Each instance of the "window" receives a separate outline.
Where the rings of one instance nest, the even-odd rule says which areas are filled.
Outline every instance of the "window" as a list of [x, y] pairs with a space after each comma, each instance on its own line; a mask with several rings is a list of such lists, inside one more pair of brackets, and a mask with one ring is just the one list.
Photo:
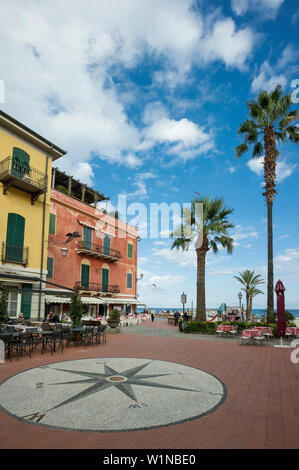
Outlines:
[[132, 288], [132, 284], [133, 276], [131, 273], [127, 273], [127, 288], [131, 288], [130, 289]]
[[107, 255], [110, 255], [110, 239], [108, 235], [107, 234], [104, 238], [103, 247], [103, 253]]
[[47, 278], [51, 279], [52, 277], [53, 279], [53, 267], [54, 259], [50, 257], [48, 257], [47, 260], [47, 269], [48, 271]]
[[55, 235], [56, 231], [56, 215], [54, 214], [50, 214], [49, 231], [50, 234]]
[[81, 286], [87, 288], [89, 288], [90, 267], [89, 265], [88, 265], [82, 264], [81, 267]]
[[18, 296], [18, 288], [16, 287], [9, 287], [8, 298], [8, 307], [7, 311], [8, 315], [12, 317], [16, 317], [17, 316]]
[[25, 220], [22, 216], [12, 213], [8, 214], [7, 224], [6, 247], [5, 260], [15, 262], [23, 262], [23, 252], [25, 224]]
[[83, 227], [83, 246], [88, 249], [91, 250], [92, 246], [92, 230], [90, 227], [84, 226]]
[[30, 175], [30, 157], [28, 153], [21, 149], [13, 146], [12, 174], [16, 177], [19, 178], [23, 178], [25, 174]]
[[109, 288], [109, 270], [105, 268], [103, 268], [102, 271], [102, 292], [108, 292]]
[[133, 258], [133, 245], [132, 243], [128, 243], [128, 258]]

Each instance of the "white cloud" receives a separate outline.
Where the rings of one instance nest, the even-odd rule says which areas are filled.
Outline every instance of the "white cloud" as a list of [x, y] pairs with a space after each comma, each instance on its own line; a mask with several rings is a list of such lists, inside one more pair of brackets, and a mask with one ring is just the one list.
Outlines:
[[167, 148], [167, 153], [171, 155], [175, 155], [185, 160], [193, 158], [214, 148], [215, 146], [214, 138], [211, 130], [206, 131], [204, 127], [200, 127], [195, 123], [185, 118], [178, 120], [171, 119], [168, 115], [164, 107], [159, 103], [152, 103], [145, 109], [144, 116], [144, 121], [147, 126], [144, 130], [144, 134], [147, 144], [153, 146], [159, 144], [165, 144]]
[[275, 18], [275, 17], [280, 6], [283, 4], [284, 0], [231, 0], [231, 5], [234, 12], [238, 15], [243, 15], [249, 11], [249, 10], [253, 10], [257, 11], [267, 18]]
[[235, 172], [236, 170], [237, 169], [233, 166], [230, 166], [228, 169], [228, 170], [231, 174]]
[[294, 63], [298, 57], [298, 53], [294, 47], [290, 44], [286, 46], [276, 64], [271, 65], [268, 60], [264, 61], [260, 68], [258, 75], [255, 76], [252, 83], [251, 88], [253, 92], [257, 92], [261, 90], [265, 90], [270, 91], [274, 89], [279, 83], [283, 88], [286, 87], [288, 79], [288, 74], [293, 72], [291, 68], [290, 69], [290, 64]]
[[94, 176], [93, 170], [90, 164], [86, 162], [80, 162], [73, 168], [72, 172], [72, 176], [73, 174], [74, 178], [78, 179], [82, 182], [90, 186], [92, 185], [92, 180]]
[[236, 67], [241, 70], [244, 70], [246, 62], [253, 50], [256, 40], [255, 36], [251, 29], [247, 28], [237, 30], [236, 25], [232, 18], [226, 18], [228, 19], [219, 20], [214, 23], [211, 30], [199, 45], [200, 57], [206, 62], [211, 62], [217, 60], [223, 61], [227, 67]]
[[[292, 164], [287, 162], [286, 160], [281, 160], [283, 161], [278, 160], [276, 163], [276, 177], [277, 183], [280, 183], [285, 179], [293, 174], [297, 166], [296, 164]], [[252, 159], [247, 162], [247, 164], [251, 171], [258, 175], [258, 176], [262, 176], [264, 171], [264, 166], [263, 168], [264, 161], [264, 157], [261, 157], [257, 159]]]
[[[204, 19], [192, 0], [100, 0], [89, 0], [88, 5], [78, 0], [68, 2], [39, 0], [1, 2], [0, 35], [1, 79], [6, 83], [6, 103], [2, 109], [68, 151], [69, 156], [56, 162], [63, 170], [72, 172], [79, 162], [89, 162], [98, 158], [138, 168], [142, 162], [142, 154], [152, 143], [144, 139], [143, 129], [129, 120], [126, 105], [129, 99], [138, 100], [138, 88], [130, 95], [130, 80], [125, 76], [128, 70], [138, 66], [148, 56], [160, 64], [157, 73], [168, 74], [170, 81], [180, 83], [187, 80], [191, 67], [203, 58], [205, 62], [221, 60], [228, 66], [241, 68], [250, 54], [254, 40], [253, 32], [247, 28], [238, 30], [231, 19], [215, 22], [208, 33], [204, 33]], [[169, 117], [156, 128], [151, 129], [156, 142], [174, 143], [174, 133], [178, 131], [178, 150], [187, 159], [212, 147], [210, 133], [183, 117], [177, 121]], [[121, 90], [118, 86], [120, 76], [123, 80]]]

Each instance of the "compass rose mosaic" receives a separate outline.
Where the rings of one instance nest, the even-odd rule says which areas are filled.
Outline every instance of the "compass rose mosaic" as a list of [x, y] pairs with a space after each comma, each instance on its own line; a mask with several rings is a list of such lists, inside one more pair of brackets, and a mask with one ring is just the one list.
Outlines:
[[226, 395], [225, 385], [213, 375], [199, 369], [177, 363], [148, 359], [126, 358], [94, 358], [55, 363], [27, 370], [9, 378], [0, 385], [0, 410], [18, 419], [32, 424], [70, 430], [102, 432], [133, 431], [171, 425], [198, 418], [217, 409], [224, 402]]

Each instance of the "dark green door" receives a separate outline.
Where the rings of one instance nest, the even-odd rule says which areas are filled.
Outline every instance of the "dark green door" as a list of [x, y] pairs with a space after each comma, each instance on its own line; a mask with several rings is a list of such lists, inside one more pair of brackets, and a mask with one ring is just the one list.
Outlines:
[[103, 249], [103, 253], [106, 255], [110, 255], [110, 240], [109, 236], [106, 235], [104, 238]]
[[91, 250], [92, 248], [92, 229], [88, 227], [84, 226], [83, 227], [83, 246], [88, 249]]
[[90, 270], [90, 266], [88, 265], [82, 264], [81, 269], [81, 285], [82, 287], [89, 288], [89, 282]]
[[104, 268], [102, 270], [102, 292], [108, 292], [109, 284], [109, 270]]
[[6, 253], [5, 260], [8, 261], [23, 262], [24, 240], [25, 222], [25, 218], [17, 214], [9, 213], [8, 216], [7, 226], [6, 245]]
[[21, 313], [23, 313], [24, 317], [24, 319], [30, 319], [31, 313], [32, 290], [32, 285], [30, 284], [23, 284], [22, 287], [21, 309]]

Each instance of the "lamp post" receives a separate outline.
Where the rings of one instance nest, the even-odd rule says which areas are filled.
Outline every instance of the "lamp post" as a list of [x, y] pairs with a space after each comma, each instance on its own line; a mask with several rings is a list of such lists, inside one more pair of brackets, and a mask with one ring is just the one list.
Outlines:
[[243, 321], [243, 314], [241, 305], [242, 297], [242, 293], [240, 292], [238, 293], [239, 305], [240, 311], [241, 321]]

